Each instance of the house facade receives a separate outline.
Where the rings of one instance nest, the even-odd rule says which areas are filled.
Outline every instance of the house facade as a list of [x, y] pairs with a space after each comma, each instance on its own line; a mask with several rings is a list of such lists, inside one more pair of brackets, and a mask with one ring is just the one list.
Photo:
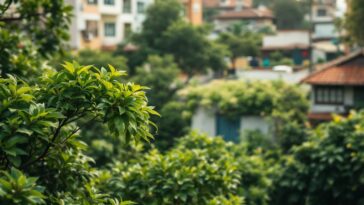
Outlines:
[[309, 118], [313, 123], [328, 120], [330, 120], [333, 113], [344, 115], [348, 114], [351, 109], [359, 109], [364, 108], [364, 51], [358, 51], [330, 62], [319, 68], [318, 70], [301, 81], [312, 86], [310, 98], [311, 102], [311, 109], [309, 114]]
[[146, 8], [154, 1], [152, 0], [67, 0], [67, 3], [73, 6], [73, 16], [70, 28], [71, 32], [70, 46], [76, 50], [85, 48], [96, 49], [112, 49], [116, 47], [116, 45], [126, 39], [131, 32], [139, 31], [144, 20]]
[[275, 26], [273, 22], [274, 18], [272, 11], [268, 9], [264, 8], [257, 9], [249, 8], [241, 8], [237, 7], [237, 9], [226, 11], [221, 13], [215, 18], [214, 23], [216, 32], [224, 32], [233, 25], [236, 24], [241, 23], [247, 26], [250, 30], [255, 31], [268, 27], [275, 31]]
[[312, 10], [312, 19], [314, 27], [313, 39], [316, 41], [329, 40], [333, 39], [338, 37], [338, 33], [335, 28], [334, 19], [335, 21], [337, 8], [336, 0], [315, 0], [317, 1], [313, 1]]
[[305, 30], [281, 30], [272, 35], [267, 35], [263, 37], [263, 43], [262, 48], [264, 67], [270, 67], [272, 53], [277, 52], [281, 53], [285, 57], [292, 59], [295, 65], [302, 65], [305, 60], [309, 60], [310, 45], [309, 42], [309, 32]]
[[259, 131], [267, 136], [270, 132], [271, 128], [271, 124], [264, 117], [258, 116], [251, 116], [249, 115], [245, 116], [241, 116], [236, 119], [231, 119], [225, 116], [220, 115], [219, 113], [211, 109], [198, 108], [194, 114], [192, 118], [192, 123], [191, 125], [192, 129], [208, 134], [210, 136], [222, 136], [225, 140], [229, 141], [238, 142], [242, 134], [247, 131]]

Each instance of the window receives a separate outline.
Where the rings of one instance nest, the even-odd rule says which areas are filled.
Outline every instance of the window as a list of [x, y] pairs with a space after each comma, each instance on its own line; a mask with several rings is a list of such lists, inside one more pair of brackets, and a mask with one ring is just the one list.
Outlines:
[[116, 36], [115, 35], [115, 31], [116, 31], [115, 27], [115, 23], [105, 23], [104, 26], [105, 31], [104, 29], [105, 36], [110, 37]]
[[125, 23], [124, 26], [124, 38], [128, 38], [132, 32], [131, 24], [129, 23]]
[[87, 0], [87, 3], [90, 4], [97, 4], [97, 0]]
[[137, 2], [137, 11], [139, 14], [143, 14], [145, 11], [145, 3], [143, 2]]
[[317, 16], [322, 17], [323, 17], [327, 16], [327, 12], [326, 9], [318, 9], [317, 12]]
[[87, 20], [86, 23], [86, 28], [84, 34], [84, 38], [87, 40], [92, 40], [90, 39], [94, 38], [98, 36], [98, 23], [97, 21]]
[[123, 3], [123, 13], [131, 13], [132, 9], [131, 0], [124, 0]]
[[344, 102], [344, 91], [343, 87], [335, 86], [318, 86], [316, 87], [315, 88], [315, 100], [316, 104], [343, 104]]
[[115, 1], [113, 0], [104, 0], [104, 4], [107, 5], [114, 5], [115, 3]]

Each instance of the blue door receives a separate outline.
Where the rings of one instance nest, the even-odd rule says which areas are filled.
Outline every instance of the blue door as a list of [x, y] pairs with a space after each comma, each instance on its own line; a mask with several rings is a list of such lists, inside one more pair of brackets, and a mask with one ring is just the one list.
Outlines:
[[293, 60], [295, 65], [302, 65], [303, 60], [302, 58], [301, 51], [297, 49], [295, 49], [292, 53]]
[[226, 141], [230, 141], [237, 142], [239, 141], [240, 121], [240, 119], [233, 119], [227, 118], [221, 115], [217, 115], [216, 118], [216, 131], [217, 135], [222, 136]]

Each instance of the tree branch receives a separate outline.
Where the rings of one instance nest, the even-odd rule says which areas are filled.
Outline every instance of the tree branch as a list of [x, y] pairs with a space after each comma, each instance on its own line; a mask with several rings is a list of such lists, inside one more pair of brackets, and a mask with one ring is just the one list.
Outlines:
[[50, 143], [48, 143], [47, 147], [45, 149], [42, 154], [38, 156], [35, 160], [31, 161], [28, 161], [19, 167], [23, 169], [31, 165], [44, 158], [47, 154], [50, 148], [51, 147], [52, 147], [54, 142], [59, 135], [62, 127], [64, 126], [67, 121], [67, 119], [62, 119], [64, 120], [59, 121], [59, 124], [54, 133]]
[[38, 13], [34, 14], [25, 16], [12, 17], [8, 17], [0, 18], [0, 22], [7, 22], [20, 21], [24, 19], [26, 19], [30, 17], [44, 16], [47, 14], [43, 13]]

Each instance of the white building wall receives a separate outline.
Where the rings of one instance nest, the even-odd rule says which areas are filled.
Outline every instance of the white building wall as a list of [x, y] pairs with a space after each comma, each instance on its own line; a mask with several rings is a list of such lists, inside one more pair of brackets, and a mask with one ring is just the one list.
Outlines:
[[70, 37], [69, 44], [72, 49], [77, 49], [79, 48], [81, 43], [80, 44], [81, 39], [80, 28], [82, 19], [81, 12], [82, 6], [80, 0], [66, 0], [65, 3], [72, 6], [73, 8], [70, 26]]
[[263, 133], [264, 134], [268, 135], [270, 130], [270, 124], [267, 120], [260, 116], [243, 116], [241, 119], [240, 129], [241, 133], [243, 133], [250, 130], [257, 130]]
[[192, 118], [192, 129], [208, 134], [210, 136], [216, 136], [216, 117], [215, 112], [211, 111], [213, 110], [209, 110], [202, 108], [198, 108], [195, 112]]
[[[198, 108], [195, 112], [192, 118], [192, 129], [201, 132], [208, 134], [210, 136], [215, 136], [217, 135], [216, 130], [216, 113], [212, 110], [202, 108]], [[264, 134], [269, 134], [270, 128], [270, 123], [264, 118], [260, 116], [242, 116], [240, 122], [240, 132], [241, 134], [249, 130], [258, 130], [262, 132]]]

